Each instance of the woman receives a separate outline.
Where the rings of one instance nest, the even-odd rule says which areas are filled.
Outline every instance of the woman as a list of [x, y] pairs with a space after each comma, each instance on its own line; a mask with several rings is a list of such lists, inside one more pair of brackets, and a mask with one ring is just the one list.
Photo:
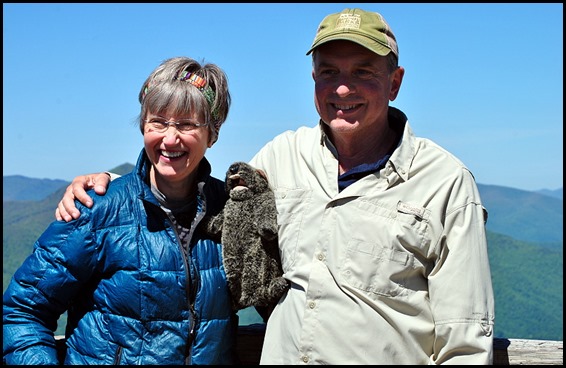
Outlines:
[[81, 217], [70, 222], [53, 222], [35, 243], [33, 252], [16, 272], [3, 297], [3, 364], [58, 364], [53, 332], [60, 314], [68, 311], [65, 364], [233, 364], [234, 344], [237, 328], [237, 317], [231, 308], [230, 296], [222, 263], [221, 245], [207, 237], [198, 226], [204, 216], [217, 214], [227, 200], [223, 182], [210, 176], [211, 166], [203, 155], [217, 140], [220, 127], [226, 120], [231, 101], [225, 73], [214, 64], [202, 65], [190, 58], [179, 57], [167, 60], [155, 69], [143, 84], [139, 96], [141, 107], [139, 126], [143, 135], [144, 147], [132, 172], [115, 180], [105, 196], [96, 196], [93, 208], [80, 207]]

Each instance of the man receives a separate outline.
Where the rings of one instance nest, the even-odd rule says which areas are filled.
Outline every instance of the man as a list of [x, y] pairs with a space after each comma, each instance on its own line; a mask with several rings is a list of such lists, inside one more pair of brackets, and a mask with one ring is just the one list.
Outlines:
[[[260, 150], [250, 163], [266, 172], [277, 199], [280, 249], [285, 276], [291, 283], [291, 288], [280, 300], [268, 320], [260, 364], [493, 364], [494, 301], [485, 230], [487, 217], [472, 173], [454, 156], [431, 141], [414, 135], [404, 113], [388, 104], [397, 97], [405, 71], [398, 64], [398, 46], [393, 32], [380, 14], [357, 9], [346, 9], [323, 18], [308, 54], [312, 54], [316, 107], [321, 119], [318, 126], [281, 134]], [[103, 186], [96, 191], [104, 192], [109, 176], [101, 174], [78, 177], [69, 187], [56, 212], [59, 219], [77, 216], [73, 201], [75, 197], [84, 203], [90, 200], [83, 187]]]

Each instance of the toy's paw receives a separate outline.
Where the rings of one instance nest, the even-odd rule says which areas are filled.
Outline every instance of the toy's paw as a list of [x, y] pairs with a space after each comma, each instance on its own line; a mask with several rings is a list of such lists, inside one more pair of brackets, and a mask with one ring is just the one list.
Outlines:
[[285, 278], [281, 277], [277, 277], [276, 279], [272, 280], [271, 287], [271, 293], [273, 296], [275, 301], [277, 301], [286, 291], [289, 287], [289, 283]]
[[277, 228], [276, 228], [270, 227], [272, 228], [260, 228], [258, 231], [260, 236], [264, 239], [270, 241], [274, 241], [278, 236]]

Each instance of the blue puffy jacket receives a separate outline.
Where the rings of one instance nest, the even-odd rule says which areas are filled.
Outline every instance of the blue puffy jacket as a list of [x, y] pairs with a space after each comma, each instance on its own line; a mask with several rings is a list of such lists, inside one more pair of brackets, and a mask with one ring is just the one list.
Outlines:
[[[229, 364], [233, 363], [238, 316], [231, 310], [226, 278], [222, 262], [221, 245], [203, 236], [195, 224], [191, 229], [190, 257], [185, 257], [174, 227], [147, 185], [150, 164], [143, 149], [134, 171], [113, 181], [104, 197], [90, 193], [95, 199], [91, 210], [77, 203], [81, 217], [68, 223], [54, 221], [35, 243], [33, 252], [16, 272], [3, 297], [3, 364], [58, 364], [53, 333], [60, 315], [67, 310], [66, 349], [65, 364]], [[204, 158], [199, 169], [199, 201], [196, 224], [207, 213], [214, 214], [219, 212], [226, 200], [223, 182], [210, 176], [210, 165]]]

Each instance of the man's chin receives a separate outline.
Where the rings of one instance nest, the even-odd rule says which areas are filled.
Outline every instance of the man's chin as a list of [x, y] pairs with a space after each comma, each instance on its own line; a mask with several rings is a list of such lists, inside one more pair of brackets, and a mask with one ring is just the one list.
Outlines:
[[348, 119], [348, 120], [341, 118], [336, 118], [332, 120], [331, 120], [329, 125], [332, 130], [340, 131], [347, 130], [351, 130], [356, 128], [360, 125], [359, 124], [357, 120], [353, 120]]

